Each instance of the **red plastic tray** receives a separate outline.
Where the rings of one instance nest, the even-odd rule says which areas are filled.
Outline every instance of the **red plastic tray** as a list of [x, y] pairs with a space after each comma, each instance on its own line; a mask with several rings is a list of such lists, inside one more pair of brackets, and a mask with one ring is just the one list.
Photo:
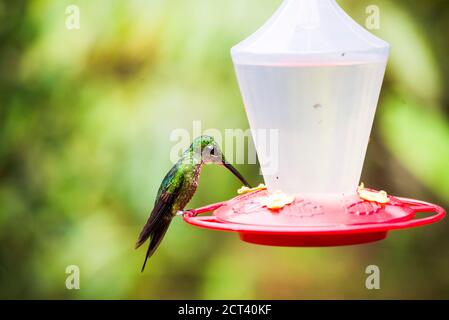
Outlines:
[[[240, 196], [227, 201], [188, 211], [183, 214], [184, 221], [198, 227], [222, 231], [237, 232], [243, 241], [258, 244], [276, 246], [313, 247], [353, 245], [381, 240], [387, 236], [388, 231], [416, 227], [434, 223], [443, 219], [446, 213], [444, 209], [437, 205], [421, 201], [396, 197], [390, 197], [390, 202], [385, 205], [362, 200], [356, 195], [350, 196], [337, 200], [329, 200], [323, 201], [318, 199], [297, 197], [293, 203], [277, 211], [269, 210], [261, 204], [260, 199], [267, 196], [267, 191], [259, 191]], [[416, 218], [416, 214], [426, 212], [434, 215]], [[196, 215], [213, 211], [213, 216], [198, 216]]]

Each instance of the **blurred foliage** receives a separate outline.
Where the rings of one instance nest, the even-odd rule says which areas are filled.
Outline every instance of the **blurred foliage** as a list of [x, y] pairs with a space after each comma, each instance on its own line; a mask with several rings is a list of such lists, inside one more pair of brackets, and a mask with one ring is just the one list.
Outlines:
[[[201, 120], [204, 128], [248, 128], [229, 53], [229, 48], [250, 34], [267, 19], [281, 0], [220, 0], [48, 1], [5, 0], [0, 2], [0, 288], [0, 298], [289, 298], [449, 298], [449, 243], [447, 223], [395, 233], [381, 243], [352, 247], [314, 249], [272, 248], [245, 244], [232, 235], [193, 228], [176, 219], [159, 251], [144, 274], [139, 273], [145, 250], [133, 251], [134, 241], [151, 208], [159, 184], [169, 167], [170, 132], [177, 128], [191, 129], [192, 121]], [[381, 9], [381, 29], [374, 32], [392, 44], [392, 52], [362, 179], [371, 187], [384, 188], [395, 194], [426, 199], [449, 207], [449, 66], [448, 57], [449, 4], [447, 0], [420, 1], [416, 0], [340, 0], [341, 5], [362, 25], [366, 18], [365, 8], [372, 3]], [[200, 187], [190, 206], [194, 207], [232, 197], [240, 184], [220, 168], [207, 167], [203, 174]], [[365, 290], [365, 267], [370, 264], [379, 265], [382, 271], [381, 291]], [[81, 290], [67, 290], [65, 268], [72, 263], [81, 267]], [[81, 15], [81, 29], [69, 31], [65, 26], [66, 6], [78, 4]], [[243, 165], [238, 168], [255, 183], [261, 181], [257, 165]]]

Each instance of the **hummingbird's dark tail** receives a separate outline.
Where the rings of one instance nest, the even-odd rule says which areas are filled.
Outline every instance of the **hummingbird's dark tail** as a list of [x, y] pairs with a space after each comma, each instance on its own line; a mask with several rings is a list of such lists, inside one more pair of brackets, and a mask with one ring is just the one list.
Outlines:
[[145, 260], [142, 267], [141, 272], [143, 272], [145, 268], [148, 258], [150, 258], [154, 253], [160, 244], [165, 235], [166, 232], [171, 222], [171, 220], [165, 220], [163, 221], [162, 221], [156, 226], [154, 228], [151, 232], [149, 236], [150, 238], [150, 242], [147, 251], [146, 255]]

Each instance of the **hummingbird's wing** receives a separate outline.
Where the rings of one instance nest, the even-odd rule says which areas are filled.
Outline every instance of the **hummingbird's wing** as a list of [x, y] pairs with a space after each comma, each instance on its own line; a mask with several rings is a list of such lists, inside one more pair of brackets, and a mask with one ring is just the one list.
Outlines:
[[136, 244], [136, 248], [140, 247], [148, 238], [150, 238], [150, 242], [142, 269], [143, 272], [147, 261], [156, 250], [163, 238], [170, 224], [173, 217], [173, 211], [177, 200], [184, 184], [185, 178], [182, 170], [178, 170], [178, 166], [174, 166], [165, 177], [161, 185], [154, 207], [148, 220], [140, 234]]
[[141, 232], [135, 247], [136, 249], [140, 247], [150, 236], [154, 231], [159, 223], [165, 220], [171, 220], [171, 216], [170, 213], [173, 205], [176, 199], [176, 193], [166, 191], [161, 193], [151, 213], [151, 214]]
[[143, 272], [145, 268], [147, 261], [154, 253], [160, 244], [166, 233], [168, 229], [171, 222], [171, 219], [164, 219], [164, 220], [156, 224], [153, 231], [152, 231], [150, 236], [151, 238], [150, 243], [148, 247], [143, 265], [141, 269], [141, 272]]
[[140, 247], [149, 237], [150, 239], [150, 243], [148, 247], [143, 265], [141, 271], [143, 272], [147, 262], [148, 258], [152, 256], [160, 244], [170, 224], [173, 217], [171, 214], [172, 207], [176, 198], [175, 194], [164, 192], [160, 196], [153, 210], [151, 215], [143, 229], [136, 244], [136, 248]]

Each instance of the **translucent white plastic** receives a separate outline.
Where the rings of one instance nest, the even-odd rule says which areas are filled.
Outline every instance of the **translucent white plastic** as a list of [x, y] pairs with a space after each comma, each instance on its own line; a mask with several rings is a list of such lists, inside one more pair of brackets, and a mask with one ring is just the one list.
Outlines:
[[261, 163], [273, 163], [273, 157], [278, 157], [278, 171], [268, 174], [262, 164], [262, 170], [268, 190], [281, 190], [288, 193], [341, 194], [354, 193], [359, 182], [364, 159], [388, 57], [389, 45], [371, 34], [352, 20], [333, 0], [285, 0], [278, 10], [261, 29], [231, 50], [239, 84], [250, 124], [252, 129], [277, 129], [279, 135], [278, 156], [261, 151], [262, 145], [255, 139], [256, 149]]

